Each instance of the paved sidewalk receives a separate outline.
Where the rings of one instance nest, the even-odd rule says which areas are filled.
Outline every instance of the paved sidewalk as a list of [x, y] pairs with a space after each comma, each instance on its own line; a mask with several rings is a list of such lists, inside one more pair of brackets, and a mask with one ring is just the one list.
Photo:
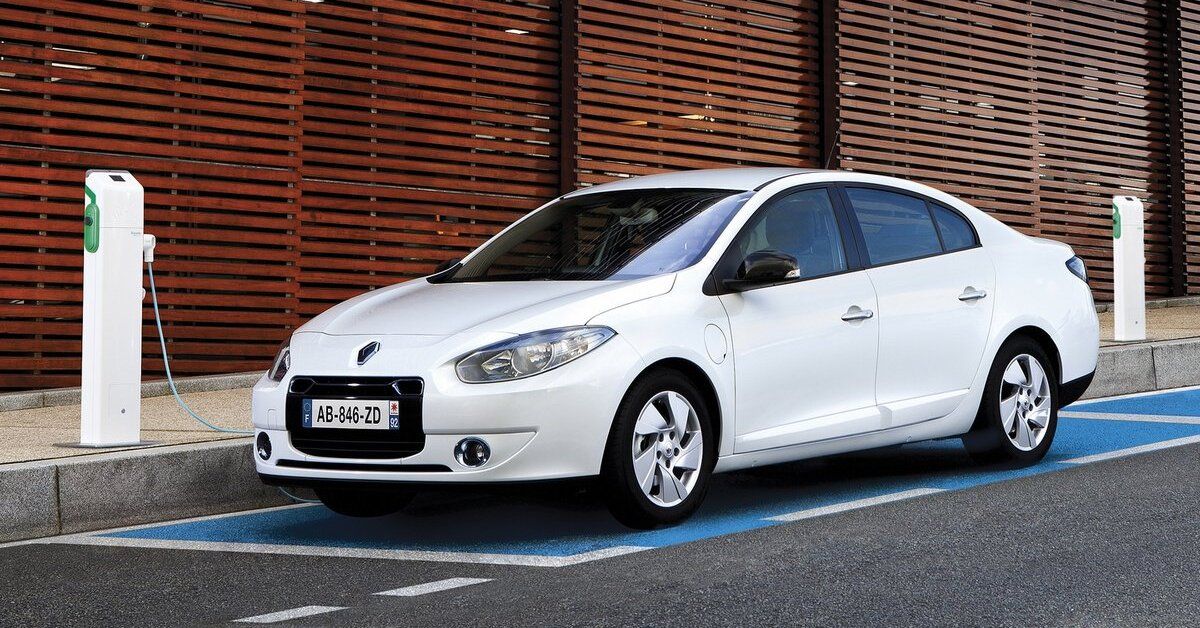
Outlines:
[[[80, 436], [80, 405], [72, 404], [0, 412], [0, 464], [93, 455], [103, 452], [121, 451], [134, 448], [85, 449], [56, 446], [61, 443], [78, 443]], [[166, 445], [196, 443], [236, 438], [244, 436], [212, 431], [197, 422], [180, 409], [172, 395], [142, 398], [142, 439]], [[250, 388], [237, 389], [183, 394], [183, 399], [198, 415], [223, 428], [250, 430]]]
[[[1160, 307], [1147, 309], [1147, 338], [1144, 342], [1200, 337], [1200, 306], [1180, 306], [1178, 307]], [[1103, 312], [1098, 315], [1101, 327], [1101, 346], [1120, 346], [1134, 343], [1113, 341], [1113, 312]]]

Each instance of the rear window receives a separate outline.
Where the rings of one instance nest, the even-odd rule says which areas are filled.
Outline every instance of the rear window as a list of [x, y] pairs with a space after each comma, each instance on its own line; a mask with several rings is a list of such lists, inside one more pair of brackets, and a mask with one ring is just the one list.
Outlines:
[[949, 252], [972, 248], [978, 243], [973, 229], [964, 217], [954, 211], [933, 203], [932, 209], [945, 251]]

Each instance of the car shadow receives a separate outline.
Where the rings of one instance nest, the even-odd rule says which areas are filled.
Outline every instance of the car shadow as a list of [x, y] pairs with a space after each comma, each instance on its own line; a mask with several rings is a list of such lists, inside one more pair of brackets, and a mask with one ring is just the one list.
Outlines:
[[650, 531], [634, 531], [616, 522], [605, 510], [599, 489], [590, 483], [549, 483], [476, 489], [430, 490], [420, 493], [402, 513], [374, 519], [354, 519], [340, 516], [320, 507], [290, 530], [278, 530], [288, 536], [321, 537], [325, 543], [342, 539], [353, 545], [383, 545], [416, 549], [492, 552], [522, 552], [566, 555], [615, 545], [655, 545], [767, 525], [763, 518], [801, 509], [909, 487], [915, 481], [987, 470], [974, 464], [957, 440], [860, 452], [715, 475], [703, 506], [692, 518], [674, 527]]

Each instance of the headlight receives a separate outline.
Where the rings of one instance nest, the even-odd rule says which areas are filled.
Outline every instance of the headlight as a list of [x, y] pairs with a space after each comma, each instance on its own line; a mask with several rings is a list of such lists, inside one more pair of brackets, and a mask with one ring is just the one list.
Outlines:
[[1065, 263], [1070, 272], [1086, 283], [1088, 282], [1086, 267], [1082, 259], [1077, 256], [1074, 256]]
[[267, 373], [269, 379], [276, 382], [280, 382], [287, 373], [290, 367], [290, 338], [282, 343], [273, 363]]
[[524, 378], [556, 368], [586, 354], [604, 343], [616, 333], [610, 328], [598, 326], [583, 326], [548, 330], [531, 333], [485, 347], [462, 358], [457, 362], [456, 370], [460, 380], [466, 383], [486, 383]]

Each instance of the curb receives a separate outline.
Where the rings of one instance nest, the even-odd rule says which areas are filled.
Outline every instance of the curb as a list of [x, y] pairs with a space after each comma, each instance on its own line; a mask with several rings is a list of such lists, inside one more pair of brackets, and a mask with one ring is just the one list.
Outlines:
[[1200, 338], [1185, 339], [1144, 342], [1122, 346], [1110, 346], [1101, 348], [1095, 378], [1081, 399], [1085, 399], [1200, 385]]
[[[80, 404], [80, 387], [18, 392], [0, 394], [0, 412], [45, 407]], [[254, 372], [181, 378], [175, 378], [177, 389], [180, 394], [252, 387], [262, 375], [261, 371]], [[164, 396], [171, 394], [167, 380], [156, 380], [141, 383], [141, 398]]]
[[249, 437], [214, 442], [167, 446], [43, 461], [0, 465], [0, 542], [13, 541], [280, 505], [291, 502], [273, 488], [265, 485], [256, 476]]

